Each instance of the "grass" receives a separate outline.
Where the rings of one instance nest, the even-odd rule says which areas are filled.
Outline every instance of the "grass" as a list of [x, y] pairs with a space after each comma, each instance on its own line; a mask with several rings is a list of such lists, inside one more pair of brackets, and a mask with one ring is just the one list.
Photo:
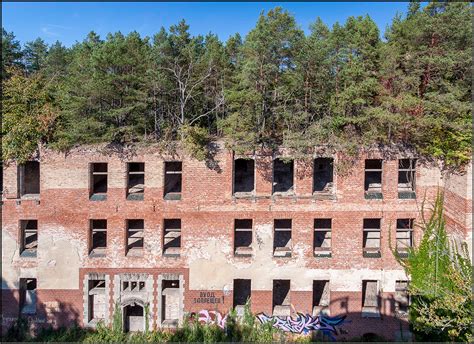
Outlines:
[[[322, 339], [316, 339], [318, 336], [292, 334], [274, 328], [272, 323], [261, 324], [251, 312], [247, 303], [242, 317], [238, 319], [233, 309], [228, 315], [225, 329], [220, 328], [216, 323], [203, 324], [198, 321], [196, 317], [186, 317], [181, 325], [174, 330], [162, 329], [151, 330], [135, 333], [124, 333], [122, 330], [120, 313], [114, 313], [111, 327], [99, 322], [95, 329], [87, 329], [76, 326], [56, 329], [51, 328], [43, 329], [35, 337], [29, 334], [29, 325], [25, 320], [20, 318], [9, 330], [6, 335], [2, 338], [2, 342], [68, 342], [95, 343], [188, 343], [192, 342], [207, 343], [229, 342], [276, 343], [309, 343], [317, 341], [326, 341]], [[354, 341], [371, 341], [362, 338]]]

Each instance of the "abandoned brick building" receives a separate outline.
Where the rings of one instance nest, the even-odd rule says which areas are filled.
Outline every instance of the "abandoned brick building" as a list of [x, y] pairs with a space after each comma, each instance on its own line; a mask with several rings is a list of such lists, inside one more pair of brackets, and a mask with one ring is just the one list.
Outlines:
[[406, 311], [409, 300], [406, 296], [407, 277], [394, 258], [389, 244], [402, 254], [422, 236], [417, 226], [422, 201], [432, 202], [439, 188], [445, 193], [445, 212], [451, 236], [459, 241], [472, 242], [471, 167], [461, 174], [442, 173], [439, 168], [402, 153], [386, 156], [379, 150], [365, 152], [342, 173], [337, 168], [344, 157], [340, 153], [299, 160], [284, 154], [257, 153], [239, 156], [220, 145], [212, 166], [182, 154], [167, 155], [151, 147], [117, 153], [104, 150], [100, 147], [80, 147], [65, 154], [42, 149], [37, 159], [18, 166], [14, 162], [3, 167], [2, 227], [2, 329], [7, 328], [22, 314], [39, 326], [64, 326], [76, 321], [82, 326], [94, 327], [100, 320], [110, 324], [116, 306], [121, 308], [125, 330], [144, 330], [146, 321], [151, 328], [176, 326], [187, 313], [211, 310], [226, 314], [233, 306], [239, 313], [249, 297], [252, 311], [270, 316], [294, 316], [298, 313], [313, 315], [346, 315], [346, 322], [338, 333], [340, 340], [375, 332], [387, 338], [397, 338], [407, 330]]

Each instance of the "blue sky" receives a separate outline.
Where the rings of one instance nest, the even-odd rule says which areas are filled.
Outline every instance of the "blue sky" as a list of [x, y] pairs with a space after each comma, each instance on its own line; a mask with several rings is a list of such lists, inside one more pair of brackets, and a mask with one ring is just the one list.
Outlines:
[[252, 2], [160, 3], [145, 2], [141, 3], [122, 2], [118, 3], [94, 3], [90, 2], [66, 3], [19, 3], [2, 2], [2, 25], [8, 31], [13, 31], [16, 37], [22, 44], [40, 37], [50, 44], [58, 40], [67, 46], [73, 45], [75, 41], [82, 41], [92, 29], [103, 38], [109, 32], [120, 31], [125, 34], [135, 30], [144, 36], [151, 36], [159, 30], [161, 26], [168, 27], [183, 18], [188, 22], [192, 34], [216, 33], [223, 41], [236, 32], [244, 36], [253, 28], [261, 11], [266, 11], [279, 5], [294, 15], [301, 28], [307, 31], [310, 23], [320, 16], [326, 24], [333, 25], [336, 21], [344, 22], [347, 17], [369, 14], [377, 24], [382, 33], [391, 22], [397, 12], [405, 13], [408, 5], [406, 2], [330, 2], [326, 3], [320, 2], [309, 3], [299, 2]]

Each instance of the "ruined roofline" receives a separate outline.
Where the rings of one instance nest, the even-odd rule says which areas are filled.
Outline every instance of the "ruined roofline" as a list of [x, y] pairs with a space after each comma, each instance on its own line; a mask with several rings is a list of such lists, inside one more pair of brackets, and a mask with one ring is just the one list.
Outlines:
[[[151, 143], [146, 142], [128, 143], [130, 144], [110, 143], [79, 144], [66, 150], [61, 151], [41, 144], [37, 151], [31, 158], [31, 160], [37, 160], [41, 155], [53, 152], [68, 155], [76, 153], [100, 153], [106, 155], [125, 154], [123, 155], [138, 154], [152, 154], [173, 155], [192, 156], [185, 149], [180, 141], [177, 140], [166, 143], [155, 142]], [[272, 148], [262, 147], [250, 150], [244, 153], [235, 153], [243, 156], [247, 155], [264, 156], [275, 154], [278, 155], [314, 156], [316, 157], [331, 154], [342, 153], [346, 155], [352, 155], [347, 153], [345, 147], [339, 147], [332, 145], [320, 145], [306, 149], [307, 153], [303, 153], [298, 150], [290, 148], [281, 145], [277, 148]], [[383, 157], [400, 156], [419, 158], [423, 157], [412, 147], [407, 145], [397, 144], [375, 144], [368, 146], [360, 146], [357, 153], [362, 154], [382, 154]], [[216, 152], [224, 150], [230, 151], [235, 150], [225, 140], [213, 140], [206, 147]]]
[[[292, 158], [296, 160], [303, 160], [320, 157], [328, 157], [336, 155], [345, 160], [350, 164], [362, 158], [380, 158], [386, 160], [392, 160], [402, 158], [415, 158], [422, 165], [439, 169], [444, 173], [464, 174], [473, 160], [464, 165], [455, 167], [446, 167], [442, 160], [419, 153], [412, 146], [401, 144], [373, 144], [369, 146], [360, 146], [355, 153], [348, 153], [344, 147], [338, 147], [331, 145], [322, 145], [316, 146], [304, 152], [282, 146], [278, 148], [260, 148], [242, 153], [234, 150], [225, 140], [220, 139], [211, 141], [207, 146], [206, 162], [212, 160], [218, 153], [223, 151], [234, 152], [235, 157], [256, 157], [260, 156], [285, 157]], [[128, 144], [110, 143], [84, 144], [77, 145], [67, 150], [60, 151], [42, 144], [29, 160], [41, 160], [50, 154], [57, 155], [62, 155], [66, 158], [71, 155], [78, 154], [99, 154], [110, 157], [116, 156], [123, 160], [128, 160], [139, 155], [154, 155], [159, 156], [163, 159], [181, 159], [185, 157], [200, 160], [189, 153], [180, 141], [171, 141], [166, 144], [162, 142], [151, 143], [141, 142]], [[4, 167], [15, 161], [3, 161]]]

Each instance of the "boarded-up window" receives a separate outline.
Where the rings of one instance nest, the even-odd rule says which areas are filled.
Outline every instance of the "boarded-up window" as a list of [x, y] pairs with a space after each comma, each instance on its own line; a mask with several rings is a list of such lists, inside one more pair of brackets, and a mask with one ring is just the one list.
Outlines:
[[395, 310], [398, 315], [406, 315], [408, 312], [409, 302], [408, 285], [408, 281], [396, 281], [395, 290]]
[[234, 223], [234, 249], [235, 255], [240, 256], [248, 256], [252, 254], [252, 219], [236, 219]]
[[106, 195], [108, 188], [108, 163], [91, 163], [90, 170], [91, 168], [90, 183], [90, 200], [106, 200]]
[[365, 308], [377, 308], [378, 306], [378, 290], [377, 281], [363, 281], [362, 288], [362, 306]]
[[416, 159], [400, 159], [398, 166], [398, 198], [404, 199], [408, 199], [415, 198], [415, 191], [416, 183], [415, 185], [416, 171]]
[[365, 180], [364, 184], [365, 194], [365, 198], [370, 199], [382, 199], [382, 159], [365, 159]]
[[18, 184], [20, 197], [27, 195], [36, 195], [40, 194], [40, 163], [37, 161], [28, 161], [23, 164], [18, 166]]
[[91, 256], [101, 256], [105, 255], [105, 250], [107, 246], [107, 220], [90, 220], [90, 244], [89, 251]]
[[293, 192], [294, 180], [294, 164], [293, 160], [274, 159], [273, 164], [273, 193], [286, 193]]
[[127, 196], [127, 200], [144, 200], [145, 176], [145, 163], [133, 162], [127, 164], [128, 175]]
[[331, 256], [331, 245], [332, 229], [331, 231], [332, 223], [332, 219], [315, 219], [314, 224], [314, 252], [315, 256]]
[[164, 219], [163, 246], [163, 254], [167, 256], [179, 256], [181, 249], [181, 219]]
[[273, 280], [273, 291], [272, 295], [273, 305], [273, 316], [290, 316], [290, 280]]
[[363, 224], [363, 256], [369, 258], [377, 258], [381, 257], [380, 244], [381, 234], [380, 227], [381, 219], [364, 219]]
[[328, 309], [330, 302], [329, 280], [314, 280], [313, 283], [313, 315], [317, 315], [322, 311]]
[[138, 219], [134, 219], [132, 220], [127, 220], [127, 255], [142, 255], [144, 246], [144, 220]]
[[20, 281], [20, 313], [23, 314], [36, 314], [37, 294], [37, 282], [36, 278], [21, 278]]
[[38, 220], [20, 220], [20, 255], [23, 257], [36, 257], [37, 253], [38, 239]]
[[163, 322], [169, 325], [177, 325], [179, 318], [180, 293], [179, 284], [179, 280], [163, 280], [162, 289], [162, 311], [161, 318]]
[[182, 184], [182, 161], [170, 161], [165, 163], [164, 191], [164, 199], [169, 200], [181, 200]]
[[378, 308], [378, 282], [373, 280], [364, 280], [363, 283], [362, 296], [363, 294], [363, 308], [370, 308], [374, 309]]
[[413, 243], [412, 238], [413, 240], [413, 219], [397, 219], [396, 238], [396, 245], [397, 251], [402, 257], [407, 256], [409, 248], [412, 247]]
[[88, 310], [89, 322], [94, 321], [104, 320], [105, 316], [106, 310], [108, 306], [106, 298], [106, 284], [105, 280], [88, 280]]
[[313, 192], [319, 192], [332, 193], [334, 188], [333, 187], [333, 158], [318, 158], [314, 160], [313, 183]]
[[235, 159], [234, 164], [233, 193], [251, 193], [254, 191], [255, 175], [255, 161], [252, 159]]
[[233, 307], [235, 308], [239, 308], [239, 310], [242, 310], [242, 307], [250, 300], [251, 294], [251, 280], [249, 279], [234, 279], [233, 288]]
[[292, 219], [278, 219], [274, 221], [274, 257], [291, 257], [291, 247], [292, 225]]

